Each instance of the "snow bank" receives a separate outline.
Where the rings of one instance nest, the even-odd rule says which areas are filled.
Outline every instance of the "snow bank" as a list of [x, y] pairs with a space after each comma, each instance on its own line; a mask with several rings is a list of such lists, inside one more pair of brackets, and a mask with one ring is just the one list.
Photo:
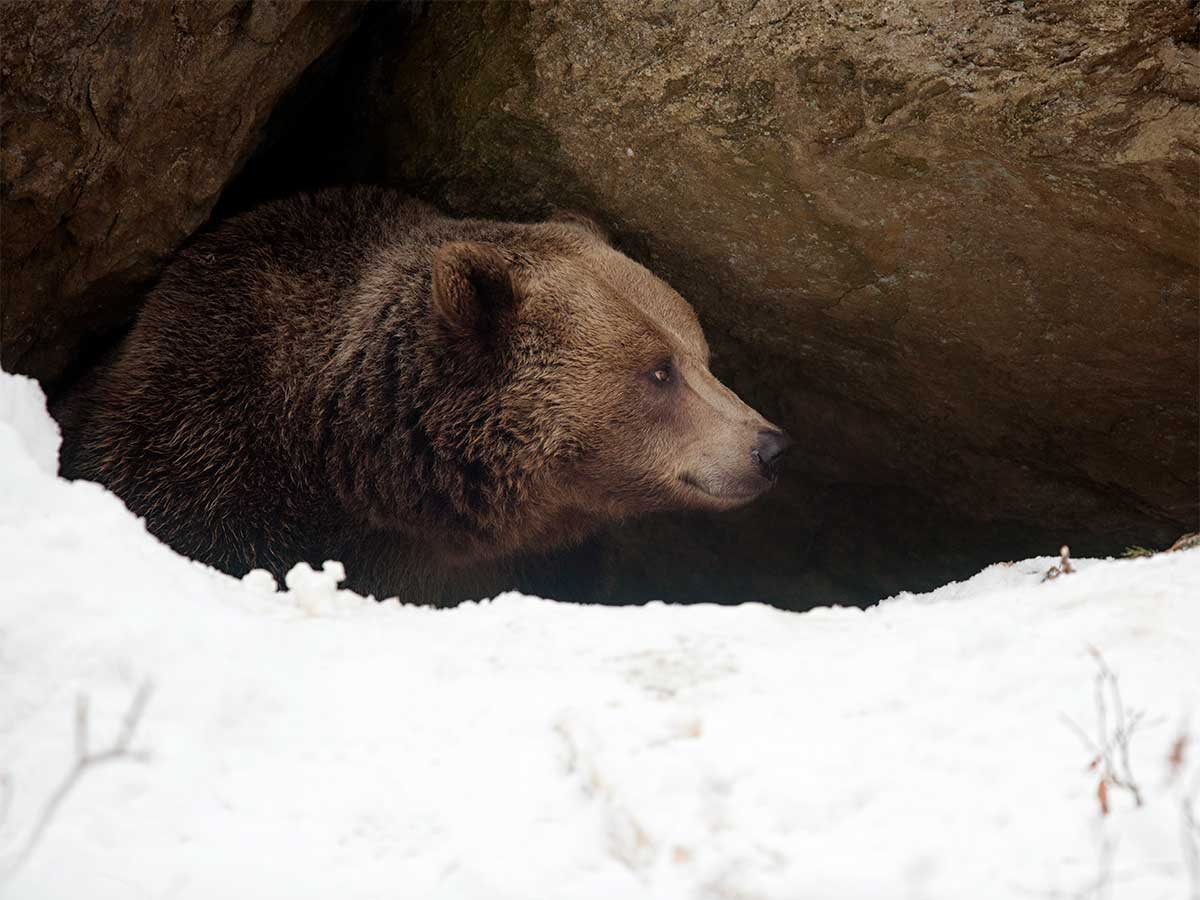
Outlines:
[[[447, 611], [377, 604], [335, 588], [341, 567], [294, 571], [284, 592], [260, 575], [239, 581], [182, 558], [154, 540], [116, 498], [94, 484], [65, 482], [52, 475], [58, 435], [32, 382], [0, 373], [0, 764], [12, 791], [0, 829], [0, 893], [19, 898], [626, 898], [956, 898], [1087, 896], [1099, 879], [1111, 883], [1113, 897], [1184, 897], [1189, 885], [1181, 820], [1182, 778], [1169, 778], [1168, 756], [1185, 719], [1200, 724], [1200, 551], [1129, 561], [1079, 561], [1077, 574], [1042, 583], [1050, 558], [996, 566], [927, 595], [894, 597], [867, 611], [834, 608], [793, 615], [762, 606], [602, 608], [563, 605], [513, 594]], [[1101, 817], [1091, 751], [1062, 717], [1098, 735], [1090, 644], [1117, 672], [1127, 708], [1147, 713], [1132, 738], [1130, 763], [1145, 802], [1114, 786]], [[125, 757], [90, 767], [63, 798], [27, 858], [19, 860], [43, 811], [74, 763], [76, 697], [87, 695], [90, 749], [108, 748], [141, 685], [153, 690]]]

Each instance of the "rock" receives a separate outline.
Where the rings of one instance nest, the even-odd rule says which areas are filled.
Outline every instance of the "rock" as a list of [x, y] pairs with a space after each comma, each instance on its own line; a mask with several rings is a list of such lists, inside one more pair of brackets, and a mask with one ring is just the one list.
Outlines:
[[602, 215], [627, 250], [674, 283], [698, 308], [716, 351], [715, 369], [735, 390], [798, 437], [794, 475], [771, 502], [732, 520], [658, 523], [634, 529], [603, 553], [624, 566], [615, 594], [654, 581], [680, 596], [711, 583], [719, 556], [744, 597], [775, 598], [815, 572], [864, 592], [927, 586], [985, 560], [1053, 552], [1066, 541], [1079, 553], [1116, 552], [1130, 542], [1168, 541], [1197, 517], [1197, 221], [1200, 76], [1194, 6], [1170, 0], [1107, 3], [910, 1], [803, 4], [757, 0], [689, 3], [581, 0], [533, 5], [435, 4], [415, 27], [383, 17], [368, 30], [352, 82], [368, 91], [344, 127], [373, 150], [359, 171], [334, 175], [388, 181], [461, 213], [533, 218], [556, 206], [580, 206]]
[[164, 258], [204, 222], [223, 188], [259, 143], [263, 127], [280, 97], [316, 59], [352, 29], [360, 13], [359, 4], [210, 2], [134, 3], [123, 0], [97, 0], [81, 3], [8, 3], [0, 20], [0, 72], [3, 78], [3, 364], [6, 369], [32, 374], [51, 386], [75, 362], [93, 335], [106, 333], [133, 313], [143, 285], [155, 275]]

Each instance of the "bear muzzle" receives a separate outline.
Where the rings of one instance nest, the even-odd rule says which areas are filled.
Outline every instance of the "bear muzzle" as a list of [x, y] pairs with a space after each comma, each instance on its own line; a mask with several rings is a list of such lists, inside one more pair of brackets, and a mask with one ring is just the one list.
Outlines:
[[783, 430], [772, 428], [760, 430], [754, 448], [750, 451], [751, 459], [754, 464], [766, 478], [774, 480], [777, 476], [780, 463], [788, 448], [792, 446], [793, 441]]
[[693, 495], [693, 504], [706, 508], [725, 509], [743, 505], [759, 497], [775, 484], [784, 455], [794, 442], [784, 431], [769, 425], [755, 432], [753, 447], [743, 451], [739, 461], [734, 464], [732, 456], [724, 466], [712, 459], [694, 469], [687, 470], [679, 476], [679, 481], [688, 487]]

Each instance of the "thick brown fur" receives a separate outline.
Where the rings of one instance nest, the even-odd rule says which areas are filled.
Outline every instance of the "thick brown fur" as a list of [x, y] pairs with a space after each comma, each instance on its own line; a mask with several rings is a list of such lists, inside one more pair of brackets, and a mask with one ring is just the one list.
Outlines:
[[390, 190], [353, 187], [293, 198], [236, 217], [191, 243], [167, 269], [114, 358], [63, 405], [63, 474], [100, 481], [119, 494], [155, 534], [182, 552], [236, 574], [261, 566], [279, 577], [296, 562], [341, 559], [357, 590], [437, 604], [502, 588], [504, 560], [581, 537], [599, 524], [656, 508], [724, 508], [748, 501], [770, 483], [751, 451], [767, 423], [707, 373], [707, 346], [691, 308], [667, 285], [608, 245], [602, 231], [578, 219], [528, 225], [447, 218]]

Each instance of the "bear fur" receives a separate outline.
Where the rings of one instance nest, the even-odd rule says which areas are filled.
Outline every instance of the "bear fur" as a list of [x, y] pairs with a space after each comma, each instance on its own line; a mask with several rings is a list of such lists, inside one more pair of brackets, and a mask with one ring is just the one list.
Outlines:
[[772, 483], [772, 459], [786, 439], [707, 372], [708, 348], [691, 307], [659, 279], [609, 246], [603, 230], [580, 215], [535, 225], [453, 219], [391, 190], [359, 187], [290, 198], [237, 216], [197, 239], [168, 266], [114, 357], [58, 409], [64, 427], [63, 474], [103, 482], [146, 520], [149, 530], [181, 552], [237, 575], [261, 567], [280, 578], [297, 561], [343, 560], [351, 587], [365, 593], [440, 604], [505, 588], [513, 559], [581, 538], [602, 523], [657, 509], [726, 509], [751, 500]]

